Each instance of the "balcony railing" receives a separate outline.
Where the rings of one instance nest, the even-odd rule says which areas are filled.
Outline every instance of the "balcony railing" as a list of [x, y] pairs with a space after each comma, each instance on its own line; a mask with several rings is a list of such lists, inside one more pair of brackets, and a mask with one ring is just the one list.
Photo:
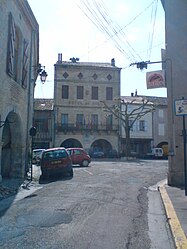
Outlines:
[[60, 132], [83, 131], [117, 131], [118, 129], [118, 125], [108, 125], [104, 124], [106, 125], [100, 124], [101, 125], [93, 124], [57, 124], [57, 131]]
[[46, 140], [51, 141], [52, 139], [52, 137], [51, 132], [45, 132], [39, 131], [35, 134], [37, 135], [33, 138], [36, 140], [42, 140], [42, 141]]

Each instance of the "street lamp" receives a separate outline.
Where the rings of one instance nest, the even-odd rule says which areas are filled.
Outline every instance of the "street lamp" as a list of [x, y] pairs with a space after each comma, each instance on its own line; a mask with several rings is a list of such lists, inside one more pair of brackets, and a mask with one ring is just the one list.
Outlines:
[[37, 71], [40, 76], [40, 79], [43, 84], [45, 82], [48, 75], [46, 71], [45, 70], [45, 66], [42, 66], [40, 63], [38, 66], [38, 70]]
[[41, 82], [44, 83], [45, 82], [48, 75], [46, 71], [45, 70], [45, 65], [43, 70], [42, 68], [42, 70], [39, 75], [40, 75]]
[[7, 120], [3, 121], [1, 119], [1, 115], [0, 118], [0, 128], [4, 127], [6, 124], [6, 123], [11, 124], [11, 123], [15, 123], [15, 113], [13, 112], [11, 112], [11, 118], [10, 116], [5, 119]]

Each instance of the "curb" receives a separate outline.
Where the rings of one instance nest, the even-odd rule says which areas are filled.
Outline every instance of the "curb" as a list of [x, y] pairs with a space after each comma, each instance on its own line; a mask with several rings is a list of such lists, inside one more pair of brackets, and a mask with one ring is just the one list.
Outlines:
[[187, 239], [179, 221], [175, 211], [172, 203], [170, 199], [164, 186], [160, 186], [159, 189], [165, 209], [168, 222], [172, 233], [176, 248], [179, 249], [187, 249]]

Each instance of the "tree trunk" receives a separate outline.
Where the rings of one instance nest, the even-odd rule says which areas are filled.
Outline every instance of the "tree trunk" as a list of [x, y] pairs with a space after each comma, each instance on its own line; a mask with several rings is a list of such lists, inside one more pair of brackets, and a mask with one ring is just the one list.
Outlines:
[[130, 144], [131, 146], [130, 141], [130, 131], [129, 126], [127, 127], [126, 125], [125, 129], [126, 137], [126, 156], [128, 160], [128, 156], [129, 158], [131, 155], [131, 148]]

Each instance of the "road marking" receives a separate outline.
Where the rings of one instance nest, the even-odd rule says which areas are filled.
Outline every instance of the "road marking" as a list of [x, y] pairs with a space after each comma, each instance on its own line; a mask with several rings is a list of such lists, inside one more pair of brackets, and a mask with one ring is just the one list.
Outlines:
[[164, 186], [160, 186], [159, 189], [163, 202], [167, 216], [168, 220], [171, 230], [175, 243], [177, 249], [187, 249], [187, 239], [179, 221], [173, 206], [171, 201]]
[[93, 173], [85, 169], [82, 170], [88, 173], [88, 174], [93, 175]]

